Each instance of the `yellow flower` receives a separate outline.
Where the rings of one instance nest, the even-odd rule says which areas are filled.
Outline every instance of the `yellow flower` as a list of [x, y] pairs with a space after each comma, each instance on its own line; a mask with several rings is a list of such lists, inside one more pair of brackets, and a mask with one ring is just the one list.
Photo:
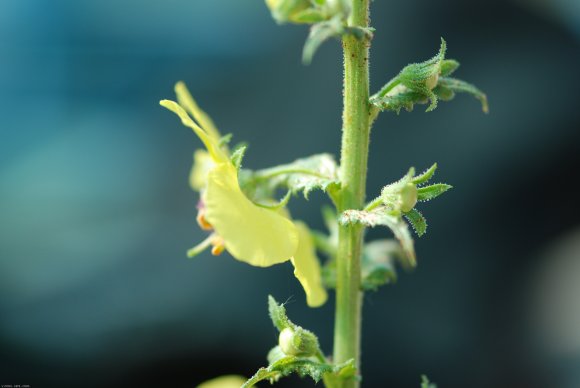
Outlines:
[[214, 164], [207, 173], [207, 184], [202, 196], [205, 212], [205, 218], [222, 238], [226, 249], [237, 259], [255, 266], [265, 267], [289, 260], [296, 250], [298, 245], [298, 235], [295, 227], [292, 222], [273, 211], [256, 206], [244, 195], [239, 186], [236, 167], [232, 164], [229, 158], [219, 145], [219, 140], [210, 135], [193, 121], [182, 107], [174, 101], [162, 100], [161, 105], [177, 114], [181, 119], [184, 125], [191, 128], [206, 146]]
[[239, 388], [245, 383], [247, 379], [241, 376], [233, 375], [225, 375], [227, 376], [222, 376], [206, 381], [201, 384], [196, 387], [198, 388]]
[[295, 268], [295, 274], [305, 290], [309, 307], [321, 306], [327, 300], [326, 292], [321, 284], [320, 267], [310, 234], [305, 224], [301, 223], [294, 224], [290, 219], [280, 212], [258, 206], [251, 201], [241, 190], [238, 179], [238, 170], [230, 160], [227, 150], [220, 146], [220, 135], [212, 121], [197, 105], [183, 84], [179, 83], [175, 87], [179, 103], [168, 100], [160, 101], [161, 105], [178, 115], [184, 125], [192, 129], [204, 144], [207, 151], [199, 150], [194, 154], [195, 164], [190, 177], [190, 183], [194, 189], [201, 191], [201, 200], [198, 221], [203, 230], [216, 230], [207, 239], [190, 251], [191, 257], [213, 244], [212, 254], [219, 254], [225, 249], [236, 259], [258, 267], [265, 267], [291, 260]]

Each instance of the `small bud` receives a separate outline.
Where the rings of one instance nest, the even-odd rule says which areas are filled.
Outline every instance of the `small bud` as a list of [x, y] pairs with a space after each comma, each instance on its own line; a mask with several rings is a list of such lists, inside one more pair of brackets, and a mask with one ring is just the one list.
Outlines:
[[279, 344], [280, 348], [286, 355], [299, 356], [311, 356], [315, 354], [319, 347], [317, 337], [312, 333], [299, 327], [294, 330], [288, 326], [280, 332], [279, 339]]

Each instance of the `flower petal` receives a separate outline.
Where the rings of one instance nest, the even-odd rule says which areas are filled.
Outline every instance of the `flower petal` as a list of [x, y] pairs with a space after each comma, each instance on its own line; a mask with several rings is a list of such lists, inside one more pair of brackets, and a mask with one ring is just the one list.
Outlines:
[[226, 248], [234, 258], [255, 266], [265, 267], [284, 262], [290, 259], [295, 253], [298, 247], [298, 232], [292, 222], [274, 211], [258, 207], [254, 204], [244, 195], [239, 186], [236, 168], [229, 162], [216, 165], [208, 174], [208, 181], [207, 188], [203, 195], [206, 212], [205, 217], [213, 226], [218, 234], [224, 238]]
[[296, 220], [295, 225], [298, 230], [299, 240], [299, 245], [296, 253], [291, 260], [295, 268], [294, 274], [301, 284], [305, 291], [307, 298], [307, 304], [311, 307], [318, 307], [324, 304], [327, 299], [327, 294], [326, 289], [322, 286], [321, 271], [319, 261], [315, 253], [315, 248], [308, 227], [302, 222]]
[[191, 188], [197, 191], [200, 191], [206, 187], [207, 181], [207, 177], [208, 173], [215, 165], [214, 161], [210, 154], [206, 151], [202, 149], [199, 149], [194, 152], [193, 159], [193, 164], [190, 172], [189, 181]]
[[159, 104], [178, 115], [184, 125], [192, 129], [204, 144], [212, 157], [216, 163], [222, 163], [227, 161], [230, 162], [228, 156], [220, 149], [219, 140], [210, 135], [194, 122], [184, 109], [184, 108], [175, 102], [170, 100], [162, 100]]
[[175, 88], [178, 104], [185, 109], [204, 130], [208, 135], [217, 140], [221, 138], [220, 134], [212, 119], [199, 107], [191, 95], [185, 84], [181, 81], [176, 83]]
[[204, 382], [197, 386], [197, 388], [239, 388], [248, 380], [242, 376], [232, 375], [227, 375], [225, 376], [221, 376]]

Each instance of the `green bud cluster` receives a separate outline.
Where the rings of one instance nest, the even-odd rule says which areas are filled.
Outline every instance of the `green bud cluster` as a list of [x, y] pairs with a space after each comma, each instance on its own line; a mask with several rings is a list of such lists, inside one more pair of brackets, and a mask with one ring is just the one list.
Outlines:
[[448, 101], [454, 98], [456, 93], [463, 92], [471, 94], [481, 102], [483, 111], [487, 113], [489, 108], [486, 95], [473, 85], [461, 80], [448, 77], [459, 68], [459, 62], [452, 59], [445, 59], [447, 47], [445, 40], [441, 37], [441, 45], [438, 54], [426, 61], [407, 65], [377, 93], [370, 97], [369, 102], [378, 110], [390, 110], [399, 113], [402, 108], [411, 111], [415, 104], [425, 104], [430, 102], [426, 112], [434, 110], [437, 106], [439, 100]]

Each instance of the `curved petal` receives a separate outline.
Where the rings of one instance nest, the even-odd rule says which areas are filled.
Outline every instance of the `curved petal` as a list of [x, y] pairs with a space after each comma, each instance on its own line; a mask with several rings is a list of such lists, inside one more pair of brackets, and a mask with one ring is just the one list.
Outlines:
[[327, 293], [322, 284], [320, 264], [315, 252], [315, 248], [308, 227], [302, 222], [296, 220], [295, 224], [298, 231], [299, 239], [299, 245], [296, 253], [291, 260], [295, 268], [294, 275], [297, 277], [305, 291], [307, 298], [307, 304], [311, 307], [318, 307], [324, 304], [327, 299]]
[[184, 108], [200, 125], [206, 132], [210, 136], [217, 140], [221, 138], [220, 134], [212, 119], [199, 107], [191, 95], [185, 84], [181, 80], [175, 84], [175, 91], [178, 104]]
[[216, 163], [222, 163], [230, 160], [228, 157], [219, 145], [219, 140], [210, 135], [192, 120], [185, 110], [176, 102], [169, 100], [161, 100], [160, 105], [173, 112], [180, 117], [182, 124], [192, 129], [204, 144]]
[[298, 247], [298, 233], [293, 223], [281, 215], [272, 210], [261, 208], [252, 203], [243, 193], [239, 186], [236, 168], [229, 162], [216, 165], [208, 174], [208, 182], [206, 191], [204, 192], [205, 216], [225, 242], [225, 247], [234, 258], [255, 266], [265, 267], [284, 262], [290, 259], [295, 253]]
[[232, 375], [225, 375], [227, 376], [222, 376], [206, 381], [201, 384], [196, 387], [198, 388], [238, 388], [244, 384], [248, 380], [242, 376]]

